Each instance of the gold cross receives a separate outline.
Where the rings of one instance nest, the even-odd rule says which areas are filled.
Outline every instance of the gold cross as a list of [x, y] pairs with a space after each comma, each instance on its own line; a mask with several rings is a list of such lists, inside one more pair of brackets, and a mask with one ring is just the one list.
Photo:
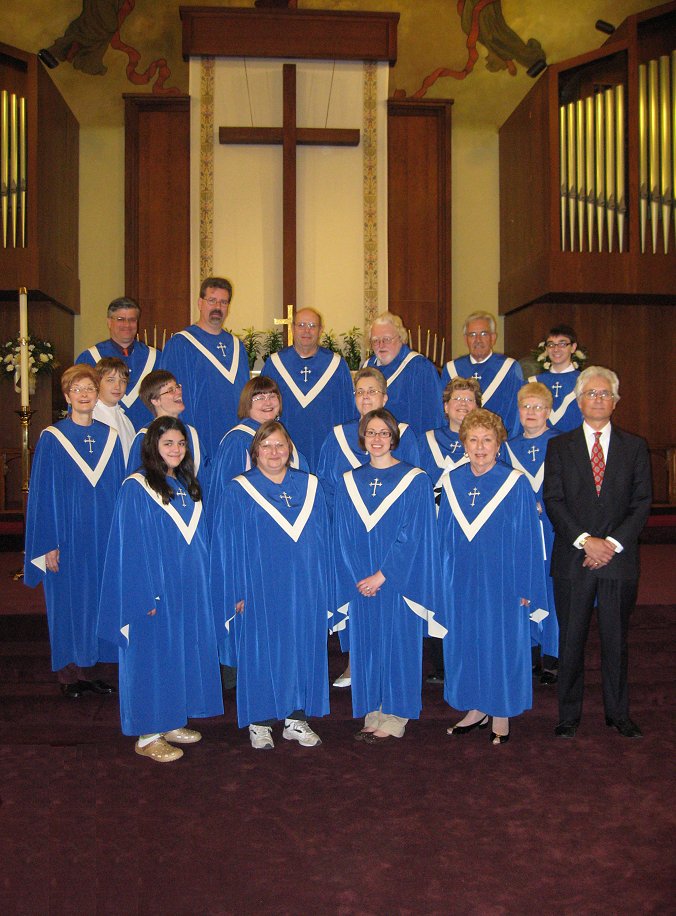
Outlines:
[[293, 305], [289, 304], [287, 307], [287, 318], [274, 318], [274, 325], [287, 325], [287, 345], [292, 347], [293, 341], [293, 331], [294, 309]]

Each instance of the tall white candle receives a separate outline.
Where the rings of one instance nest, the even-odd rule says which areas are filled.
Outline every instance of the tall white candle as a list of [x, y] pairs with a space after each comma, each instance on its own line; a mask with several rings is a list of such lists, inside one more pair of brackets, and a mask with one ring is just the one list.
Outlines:
[[29, 407], [29, 365], [28, 342], [27, 294], [26, 288], [22, 287], [19, 291], [19, 313], [20, 325], [19, 329], [20, 347], [20, 385], [21, 407]]

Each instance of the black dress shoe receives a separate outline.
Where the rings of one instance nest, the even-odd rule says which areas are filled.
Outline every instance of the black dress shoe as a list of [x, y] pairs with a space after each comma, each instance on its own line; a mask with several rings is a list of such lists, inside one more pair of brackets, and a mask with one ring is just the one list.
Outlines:
[[510, 737], [510, 732], [505, 735], [501, 735], [491, 732], [490, 741], [492, 745], [500, 745], [508, 742]]
[[67, 684], [61, 684], [60, 687], [61, 694], [66, 698], [71, 699], [76, 699], [81, 697], [84, 695], [85, 691], [82, 686], [83, 682], [81, 681]]
[[557, 672], [545, 670], [540, 677], [540, 684], [545, 685], [553, 685], [557, 684], [558, 680], [558, 676]]
[[367, 731], [362, 730], [354, 734], [354, 740], [359, 741], [365, 741], [367, 736], [372, 733]]
[[114, 694], [117, 692], [115, 687], [99, 679], [89, 681], [82, 681], [78, 682], [83, 686], [84, 690], [100, 695], [109, 695]]
[[621, 736], [628, 738], [638, 738], [642, 737], [642, 733], [639, 727], [630, 719], [626, 719], [615, 721], [608, 717], [605, 720], [607, 726], [616, 728], [616, 729]]
[[476, 722], [466, 726], [456, 725], [447, 728], [447, 735], [461, 735], [466, 734], [478, 728], [482, 730], [488, 726], [490, 716], [486, 715], [484, 717]]
[[575, 737], [579, 721], [560, 722], [555, 728], [554, 732], [557, 737], [571, 738]]

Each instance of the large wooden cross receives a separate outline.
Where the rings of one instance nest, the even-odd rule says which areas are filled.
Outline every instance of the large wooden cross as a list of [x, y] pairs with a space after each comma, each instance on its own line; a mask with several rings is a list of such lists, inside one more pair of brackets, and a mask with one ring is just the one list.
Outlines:
[[[235, 127], [219, 127], [219, 140], [220, 144], [255, 145], [283, 145], [283, 308], [296, 305], [297, 285], [297, 252], [296, 221], [297, 199], [296, 193], [297, 181], [296, 149], [298, 145], [319, 145], [358, 146], [361, 132], [357, 129], [301, 128], [296, 125], [296, 66], [292, 64], [283, 64], [283, 126], [275, 128]], [[288, 324], [289, 342], [291, 342], [291, 328]]]

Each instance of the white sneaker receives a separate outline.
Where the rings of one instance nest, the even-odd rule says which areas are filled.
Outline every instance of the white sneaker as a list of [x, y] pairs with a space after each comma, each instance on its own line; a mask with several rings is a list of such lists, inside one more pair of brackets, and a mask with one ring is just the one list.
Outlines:
[[305, 747], [311, 747], [319, 745], [322, 743], [318, 735], [314, 732], [306, 721], [291, 719], [285, 719], [285, 727], [283, 731], [283, 737], [287, 740], [295, 740]]
[[272, 737], [272, 729], [267, 726], [262, 726], [251, 724], [249, 730], [251, 744], [254, 749], [274, 749], [274, 744]]
[[342, 688], [351, 686], [351, 676], [340, 675], [333, 683], [333, 687]]

